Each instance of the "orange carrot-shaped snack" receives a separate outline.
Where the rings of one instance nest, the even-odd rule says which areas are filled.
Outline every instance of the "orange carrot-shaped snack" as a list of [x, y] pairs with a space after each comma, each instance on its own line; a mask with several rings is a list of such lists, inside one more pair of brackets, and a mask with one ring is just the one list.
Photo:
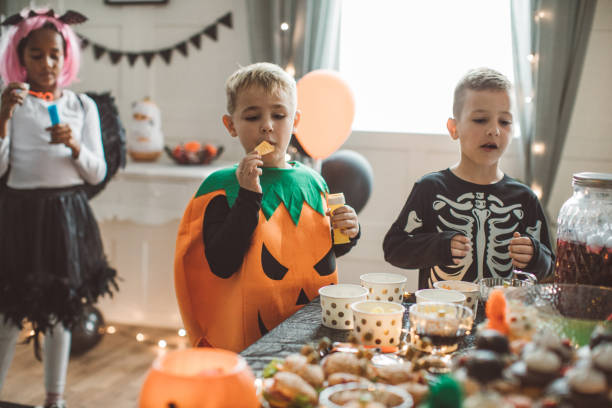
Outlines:
[[486, 303], [486, 314], [488, 321], [488, 328], [498, 331], [505, 335], [509, 335], [509, 326], [506, 319], [507, 309], [507, 305], [505, 297], [501, 290], [492, 290]]

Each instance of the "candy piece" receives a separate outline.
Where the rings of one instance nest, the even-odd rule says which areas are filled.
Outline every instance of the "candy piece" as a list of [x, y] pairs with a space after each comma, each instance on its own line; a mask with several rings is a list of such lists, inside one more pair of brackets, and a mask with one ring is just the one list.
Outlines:
[[[345, 204], [345, 198], [343, 193], [336, 193], [332, 194], [330, 193], [327, 197], [328, 206], [331, 211], [333, 216], [333, 211]], [[334, 244], [342, 244], [349, 243], [350, 239], [348, 235], [344, 234], [340, 229], [334, 228], [333, 231]]]
[[507, 336], [509, 333], [509, 326], [506, 317], [507, 309], [506, 300], [502, 291], [500, 290], [493, 290], [489, 296], [485, 308], [488, 321], [488, 328], [496, 330]]
[[259, 145], [255, 147], [255, 151], [257, 151], [262, 156], [272, 152], [275, 150], [273, 146], [269, 143], [266, 141], [262, 141]]

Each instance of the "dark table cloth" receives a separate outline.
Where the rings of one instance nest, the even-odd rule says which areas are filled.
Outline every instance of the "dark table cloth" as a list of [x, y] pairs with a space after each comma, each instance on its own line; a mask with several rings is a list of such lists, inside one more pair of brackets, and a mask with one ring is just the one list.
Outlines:
[[[353, 330], [340, 330], [328, 328], [321, 324], [321, 309], [319, 297], [317, 297], [297, 312], [250, 346], [240, 353], [247, 361], [256, 376], [259, 376], [264, 367], [274, 358], [284, 358], [289, 354], [299, 352], [304, 344], [316, 342], [323, 337], [327, 337], [332, 341], [347, 341]], [[473, 347], [475, 326], [483, 320], [483, 307], [479, 303], [474, 329], [471, 334], [465, 337], [459, 346], [461, 349]], [[406, 330], [409, 326], [408, 317], [408, 307], [414, 303], [414, 296], [402, 304], [407, 308], [403, 319], [403, 326]]]

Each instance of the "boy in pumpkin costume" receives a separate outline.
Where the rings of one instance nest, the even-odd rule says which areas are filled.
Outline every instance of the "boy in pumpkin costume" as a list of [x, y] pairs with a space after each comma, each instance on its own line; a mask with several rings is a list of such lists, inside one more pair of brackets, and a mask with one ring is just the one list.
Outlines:
[[[267, 63], [257, 63], [239, 69], [231, 75], [226, 84], [228, 114], [223, 116], [223, 122], [231, 136], [239, 139], [246, 153], [238, 165], [215, 172], [204, 181], [188, 205], [179, 228], [175, 258], [175, 287], [184, 324], [193, 346], [213, 346], [238, 352], [244, 349], [318, 295], [318, 288], [337, 282], [335, 257], [345, 254], [355, 245], [360, 233], [356, 212], [348, 205], [329, 213], [326, 203], [327, 185], [319, 174], [298, 162], [285, 162], [286, 149], [299, 121], [295, 80], [278, 66]], [[331, 226], [345, 232], [351, 239], [348, 244], [332, 244]], [[262, 155], [258, 146], [265, 141], [275, 148], [272, 152]]]

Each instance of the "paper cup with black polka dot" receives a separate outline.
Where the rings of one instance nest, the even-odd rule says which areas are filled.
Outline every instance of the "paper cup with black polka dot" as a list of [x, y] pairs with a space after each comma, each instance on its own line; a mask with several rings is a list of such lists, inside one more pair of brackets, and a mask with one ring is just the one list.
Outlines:
[[456, 290], [460, 292], [466, 296], [466, 299], [463, 305], [473, 310], [474, 317], [476, 315], [478, 305], [478, 301], [480, 296], [480, 287], [478, 284], [470, 282], [455, 280], [448, 280], [444, 281], [439, 281], [434, 283], [434, 287], [438, 289]]
[[367, 299], [367, 290], [359, 285], [351, 284], [337, 284], [335, 285], [330, 285], [320, 288], [319, 291], [322, 313], [322, 324], [327, 327], [335, 329], [349, 330], [353, 328], [353, 314], [350, 305], [355, 302]]
[[403, 296], [407, 283], [407, 279], [404, 275], [388, 273], [369, 273], [360, 276], [361, 286], [362, 286], [368, 289], [368, 300], [386, 301], [399, 303], [403, 303]]
[[353, 312], [354, 326], [354, 332], [360, 343], [365, 345], [384, 346], [398, 346], [400, 339], [405, 308], [403, 305], [394, 302], [366, 300], [353, 303], [351, 306]]

